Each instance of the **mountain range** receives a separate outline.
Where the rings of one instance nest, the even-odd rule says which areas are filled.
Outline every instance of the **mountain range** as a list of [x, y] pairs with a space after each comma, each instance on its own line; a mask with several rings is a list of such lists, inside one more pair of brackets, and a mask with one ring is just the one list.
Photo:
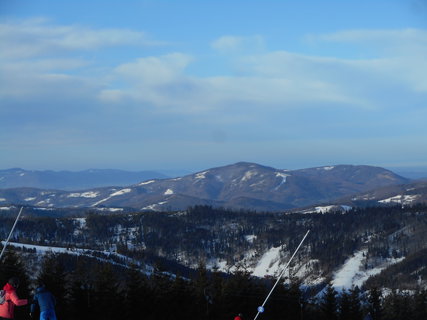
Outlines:
[[427, 180], [410, 180], [383, 168], [370, 166], [344, 165], [328, 166], [296, 170], [283, 170], [252, 163], [241, 162], [209, 169], [175, 178], [149, 179], [125, 186], [91, 188], [73, 191], [24, 187], [0, 189], [0, 238], [6, 238], [21, 205], [25, 206], [24, 214], [11, 240], [27, 261], [36, 260], [42, 252], [53, 252], [88, 256], [115, 264], [138, 264], [143, 272], [150, 272], [159, 261], [168, 272], [181, 273], [183, 268], [195, 269], [202, 259], [208, 269], [226, 272], [243, 268], [258, 277], [274, 277], [283, 267], [304, 234], [310, 229], [310, 234], [285, 278], [295, 277], [310, 287], [322, 286], [331, 281], [338, 288], [350, 288], [354, 285], [406, 289], [426, 288], [427, 190]]
[[[392, 203], [402, 199], [407, 202], [422, 201], [424, 197], [418, 194], [418, 189], [424, 190], [422, 182], [414, 182], [383, 168], [363, 165], [337, 165], [295, 170], [283, 170], [252, 163], [241, 162], [211, 169], [175, 178], [154, 178], [144, 179], [140, 182], [123, 187], [112, 186], [69, 191], [65, 190], [29, 188], [12, 188], [0, 189], [0, 204], [10, 204], [62, 208], [70, 207], [75, 208], [131, 208], [144, 211], [171, 211], [182, 210], [194, 205], [209, 205], [217, 207], [263, 211], [279, 211], [310, 206], [323, 203], [353, 204], [357, 202], [376, 201], [387, 203], [387, 198]], [[405, 198], [403, 192], [412, 193]], [[414, 185], [405, 187], [409, 182]], [[404, 198], [392, 198], [399, 195]]]
[[43, 171], [31, 170], [26, 170], [19, 168], [11, 168], [13, 169], [0, 170], [0, 188], [12, 188], [27, 187], [43, 189], [78, 190], [98, 187], [113, 186], [124, 186], [133, 184], [143, 180], [168, 178], [168, 176], [159, 172], [151, 171], [130, 172], [130, 171], [107, 169], [92, 169], [81, 171], [57, 171], [47, 170]]

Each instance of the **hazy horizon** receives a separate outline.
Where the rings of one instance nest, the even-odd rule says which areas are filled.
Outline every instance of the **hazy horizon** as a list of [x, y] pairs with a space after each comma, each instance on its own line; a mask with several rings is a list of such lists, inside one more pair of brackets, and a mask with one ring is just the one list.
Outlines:
[[[191, 169], [183, 168], [184, 169], [154, 168], [149, 168], [147, 169], [143, 168], [139, 169], [131, 170], [120, 168], [88, 168], [76, 170], [65, 169], [35, 168], [26, 168], [16, 167], [4, 168], [0, 168], [0, 170], [20, 169], [28, 171], [45, 171], [62, 172], [60, 171], [69, 172], [80, 172], [94, 170], [114, 170], [130, 172], [139, 172], [150, 171], [159, 173], [164, 174], [171, 177], [175, 176], [191, 174], [199, 172], [204, 170], [235, 164], [233, 163], [225, 164], [211, 167], [207, 167]], [[427, 166], [398, 167], [388, 167], [376, 166], [389, 170], [406, 177], [411, 178], [418, 178], [427, 177]], [[298, 167], [294, 168], [284, 167], [279, 167], [269, 166], [277, 169], [286, 170], [293, 170], [313, 168], [320, 167], [324, 167], [321, 165], [317, 166], [311, 167]], [[358, 164], [346, 163], [348, 164], [334, 164], [337, 165], [352, 165], [357, 166]], [[264, 165], [266, 164], [260, 163], [256, 163], [260, 165]], [[240, 162], [246, 162], [245, 160]], [[329, 164], [324, 166], [330, 166]]]

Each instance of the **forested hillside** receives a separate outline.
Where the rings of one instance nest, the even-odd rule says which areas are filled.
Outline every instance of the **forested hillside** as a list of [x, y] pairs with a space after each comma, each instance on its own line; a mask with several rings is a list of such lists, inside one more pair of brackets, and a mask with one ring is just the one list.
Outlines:
[[[256, 313], [257, 307], [263, 302], [273, 285], [274, 279], [262, 279], [251, 277], [247, 271], [240, 269], [225, 275], [216, 271], [208, 272], [202, 262], [190, 279], [164, 273], [158, 268], [149, 276], [143, 274], [134, 267], [124, 268], [111, 264], [101, 263], [95, 259], [76, 256], [49, 254], [39, 261], [40, 269], [36, 272], [27, 262], [28, 253], [16, 253], [9, 251], [0, 266], [0, 282], [4, 283], [12, 276], [19, 276], [22, 285], [18, 288], [18, 296], [22, 298], [30, 297], [30, 289], [41, 281], [50, 289], [57, 299], [56, 311], [59, 319], [67, 320], [84, 319], [103, 319], [107, 320], [124, 319], [177, 320], [191, 318], [211, 320], [218, 319], [232, 319], [238, 313], [243, 313], [245, 317], [251, 319]], [[419, 290], [409, 293], [394, 291], [390, 294], [383, 294], [376, 286], [366, 291], [356, 287], [338, 293], [330, 284], [323, 293], [313, 300], [312, 289], [300, 285], [298, 280], [294, 279], [286, 284], [282, 283], [274, 290], [259, 319], [324, 320], [336, 319], [343, 320], [362, 320], [369, 312], [374, 320], [422, 320], [427, 318], [427, 290]], [[28, 318], [29, 306], [16, 307], [16, 319]]]
[[[184, 267], [194, 269], [202, 260], [209, 269], [217, 268], [226, 272], [241, 267], [253, 273], [266, 253], [274, 249], [279, 254], [263, 274], [273, 276], [288, 259], [307, 230], [311, 230], [310, 234], [291, 267], [288, 276], [297, 277], [307, 285], [326, 283], [333, 278], [335, 272], [351, 257], [357, 252], [363, 255], [361, 270], [368, 275], [377, 275], [365, 284], [400, 289], [413, 289], [426, 287], [426, 268], [423, 260], [427, 246], [427, 209], [424, 205], [407, 208], [397, 207], [377, 207], [351, 210], [346, 213], [336, 212], [325, 214], [279, 214], [224, 210], [200, 205], [181, 212], [117, 214], [104, 215], [89, 213], [84, 218], [24, 217], [19, 223], [13, 237], [14, 242], [72, 248], [82, 248], [99, 251], [91, 255], [105, 255], [122, 259], [128, 257], [134, 262], [151, 264], [161, 260], [166, 269], [170, 267], [174, 273], [178, 269], [185, 273]], [[5, 238], [13, 223], [13, 216], [0, 216], [0, 238]], [[390, 265], [398, 271], [386, 274]]]

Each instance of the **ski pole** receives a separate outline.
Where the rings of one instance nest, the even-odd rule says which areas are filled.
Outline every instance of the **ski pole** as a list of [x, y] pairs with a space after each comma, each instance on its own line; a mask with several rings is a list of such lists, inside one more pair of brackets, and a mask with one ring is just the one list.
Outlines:
[[14, 223], [7, 239], [4, 244], [3, 248], [0, 254], [0, 263], [3, 254], [9, 241], [11, 236], [18, 221], [22, 212], [23, 208], [22, 206], [21, 208], [16, 219]]
[[280, 280], [282, 276], [288, 267], [294, 257], [298, 251], [305, 239], [308, 235], [310, 231], [309, 229], [296, 249], [288, 262], [282, 271], [277, 279], [277, 280], [267, 296], [263, 303], [259, 308], [258, 306], [258, 311], [254, 319], [255, 320], [257, 319], [258, 315], [264, 311], [264, 306], [268, 300], [270, 296]]

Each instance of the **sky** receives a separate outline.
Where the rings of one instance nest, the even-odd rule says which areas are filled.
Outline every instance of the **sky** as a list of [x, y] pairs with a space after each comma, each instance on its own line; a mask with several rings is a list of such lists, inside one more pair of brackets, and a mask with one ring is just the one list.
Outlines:
[[427, 167], [427, 0], [316, 0], [292, 1], [288, 0], [142, 1], [82, 1], [0, 0], [0, 169], [18, 167], [30, 170], [75, 170], [112, 168], [135, 171], [146, 170], [184, 170], [193, 172], [243, 161], [256, 163], [281, 169], [295, 169], [339, 164], [372, 165], [386, 167]]

